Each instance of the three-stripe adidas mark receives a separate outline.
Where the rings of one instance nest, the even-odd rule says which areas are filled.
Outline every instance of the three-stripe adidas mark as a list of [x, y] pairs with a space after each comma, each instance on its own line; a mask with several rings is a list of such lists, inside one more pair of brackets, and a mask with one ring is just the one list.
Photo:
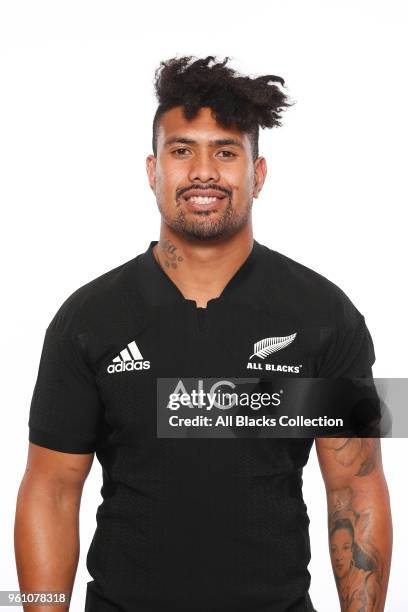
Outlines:
[[112, 363], [108, 365], [107, 370], [108, 373], [114, 373], [135, 370], [150, 369], [150, 361], [144, 360], [142, 355], [135, 341], [134, 340], [128, 344], [116, 357], [113, 358]]

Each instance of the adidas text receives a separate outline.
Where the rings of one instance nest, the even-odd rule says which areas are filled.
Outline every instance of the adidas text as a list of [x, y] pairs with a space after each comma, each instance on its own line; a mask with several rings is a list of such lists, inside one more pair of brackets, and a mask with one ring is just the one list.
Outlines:
[[121, 372], [135, 370], [141, 370], [150, 369], [150, 361], [143, 360], [135, 360], [133, 361], [124, 361], [113, 364], [110, 364], [107, 368], [107, 372], [111, 374]]

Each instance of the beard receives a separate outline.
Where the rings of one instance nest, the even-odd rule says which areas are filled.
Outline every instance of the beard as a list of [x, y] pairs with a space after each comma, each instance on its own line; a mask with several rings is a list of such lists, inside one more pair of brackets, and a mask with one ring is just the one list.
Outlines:
[[229, 198], [227, 207], [222, 213], [213, 211], [199, 211], [193, 214], [197, 219], [189, 219], [181, 207], [179, 206], [175, 217], [168, 217], [158, 203], [159, 210], [166, 223], [175, 231], [187, 237], [200, 240], [214, 240], [233, 235], [247, 223], [251, 214], [252, 204], [252, 199], [248, 202], [245, 210], [239, 215], [233, 206], [231, 197]]

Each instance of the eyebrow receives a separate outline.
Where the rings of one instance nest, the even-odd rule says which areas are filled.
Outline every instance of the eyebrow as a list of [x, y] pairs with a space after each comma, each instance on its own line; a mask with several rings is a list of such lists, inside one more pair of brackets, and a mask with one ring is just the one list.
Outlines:
[[[210, 140], [208, 144], [215, 147], [218, 146], [225, 146], [232, 145], [237, 146], [241, 148], [244, 148], [242, 143], [240, 141], [233, 138], [226, 138], [220, 139]], [[165, 142], [165, 147], [176, 143], [192, 145], [199, 144], [194, 139], [178, 136], [168, 138]]]

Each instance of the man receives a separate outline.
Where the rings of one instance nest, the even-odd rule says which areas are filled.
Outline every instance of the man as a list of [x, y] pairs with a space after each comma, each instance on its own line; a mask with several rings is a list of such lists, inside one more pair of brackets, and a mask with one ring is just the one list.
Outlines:
[[[363, 317], [339, 288], [319, 274], [253, 240], [251, 218], [252, 201], [260, 194], [266, 175], [266, 161], [258, 152], [258, 128], [280, 125], [280, 112], [289, 105], [279, 76], [252, 78], [238, 75], [223, 60], [177, 58], [162, 63], [155, 76], [159, 105], [153, 122], [153, 154], [147, 157], [147, 173], [161, 216], [160, 241], [152, 241], [145, 252], [75, 291], [62, 305], [48, 326], [30, 411], [28, 467], [20, 488], [16, 516], [16, 558], [21, 591], [47, 590], [71, 592], [78, 560], [78, 514], [82, 488], [95, 453], [103, 468], [102, 503], [97, 510], [97, 528], [86, 560], [90, 574], [85, 611], [289, 612], [313, 610], [310, 594], [308, 518], [302, 496], [302, 473], [314, 439], [274, 439], [251, 437], [181, 439], [157, 435], [157, 379], [252, 377], [254, 368], [289, 376], [318, 377], [369, 377], [374, 359], [373, 345]], [[365, 438], [318, 438], [315, 442], [328, 494], [329, 523], [346, 516], [362, 517], [355, 538], [360, 547], [370, 547], [379, 587], [373, 609], [383, 611], [390, 563], [391, 527], [387, 488], [383, 474], [378, 440]]]

